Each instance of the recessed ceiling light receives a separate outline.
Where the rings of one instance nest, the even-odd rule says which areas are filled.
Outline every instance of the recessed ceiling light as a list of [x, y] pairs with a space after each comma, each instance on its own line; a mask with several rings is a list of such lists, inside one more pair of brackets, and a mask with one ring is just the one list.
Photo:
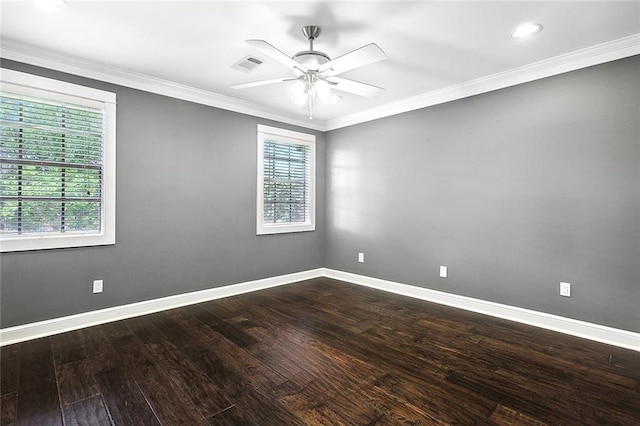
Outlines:
[[512, 38], [517, 39], [525, 38], [530, 37], [538, 33], [543, 29], [542, 25], [530, 23], [526, 23], [521, 25], [511, 34]]
[[43, 9], [51, 11], [61, 10], [67, 8], [68, 6], [67, 2], [64, 0], [35, 0], [36, 4]]

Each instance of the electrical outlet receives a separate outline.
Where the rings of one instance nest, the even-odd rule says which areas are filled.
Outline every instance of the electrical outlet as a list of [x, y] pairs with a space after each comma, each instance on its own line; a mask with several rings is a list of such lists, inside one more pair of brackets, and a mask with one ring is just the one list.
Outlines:
[[448, 274], [448, 267], [446, 266], [440, 266], [440, 277], [442, 278], [446, 278]]
[[103, 280], [94, 280], [93, 283], [93, 293], [101, 293], [103, 290]]
[[364, 261], [364, 253], [360, 252], [359, 254], [358, 252], [358, 262], [360, 263], [364, 263], [365, 259]]
[[571, 295], [571, 284], [567, 282], [560, 282], [560, 295], [566, 297], [570, 297]]

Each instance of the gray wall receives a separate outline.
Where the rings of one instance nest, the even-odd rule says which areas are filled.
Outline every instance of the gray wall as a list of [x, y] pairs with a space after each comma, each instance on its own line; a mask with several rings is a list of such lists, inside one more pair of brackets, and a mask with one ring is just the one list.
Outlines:
[[[117, 238], [115, 246], [1, 254], [1, 327], [6, 327], [113, 306], [321, 267], [324, 262], [324, 195], [325, 147], [323, 134], [249, 116], [63, 74], [3, 60], [3, 67], [73, 82], [115, 92], [117, 97]], [[256, 127], [259, 123], [317, 134], [317, 231], [288, 235], [256, 236]], [[91, 294], [92, 281], [95, 277], [105, 279], [104, 293], [96, 295]]]
[[[640, 87], [640, 57], [635, 57], [318, 135], [318, 223], [316, 232], [289, 235], [255, 236], [256, 123], [299, 129], [257, 118], [5, 61], [2, 66], [114, 91], [118, 94], [117, 246], [4, 254], [0, 257], [1, 327], [6, 327], [113, 306], [325, 266], [333, 268], [565, 316], [634, 331], [640, 331]], [[571, 299], [558, 296], [559, 281], [570, 281], [573, 286]], [[91, 280], [104, 278], [105, 293], [91, 295]], [[438, 279], [438, 265], [450, 266], [448, 279]], [[366, 264], [356, 263], [359, 250], [366, 253]]]
[[[327, 133], [327, 226], [326, 267], [541, 311], [633, 331], [640, 332], [640, 56], [630, 58], [461, 100], [334, 131]], [[572, 282], [572, 298], [559, 297], [559, 281]], [[449, 266], [449, 279], [439, 279], [439, 265]], [[357, 263], [357, 252], [365, 252], [365, 264]]]

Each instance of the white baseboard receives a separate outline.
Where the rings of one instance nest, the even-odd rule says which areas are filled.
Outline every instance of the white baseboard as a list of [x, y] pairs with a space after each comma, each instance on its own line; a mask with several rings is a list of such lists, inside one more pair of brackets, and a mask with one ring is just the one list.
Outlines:
[[633, 332], [536, 311], [438, 291], [360, 275], [329, 269], [324, 269], [324, 276], [335, 279], [436, 303], [492, 316], [555, 331], [574, 336], [633, 350], [640, 351], [640, 333]]
[[119, 306], [36, 322], [8, 328], [0, 329], [0, 346], [11, 344], [110, 322], [212, 300], [246, 293], [323, 276], [323, 268], [251, 281], [220, 287], [166, 297]]
[[440, 304], [514, 321], [640, 352], [640, 333], [627, 331], [550, 314], [453, 294], [326, 268], [311, 270], [178, 295], [129, 304], [2, 329], [0, 329], [0, 346], [7, 345], [105, 323], [221, 298], [227, 297], [320, 277], [326, 277]]

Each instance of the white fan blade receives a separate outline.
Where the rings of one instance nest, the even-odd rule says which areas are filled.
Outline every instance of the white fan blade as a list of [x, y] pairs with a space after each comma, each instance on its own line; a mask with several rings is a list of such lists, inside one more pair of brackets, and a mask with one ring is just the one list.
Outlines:
[[332, 88], [338, 90], [354, 94], [361, 96], [371, 98], [381, 93], [385, 90], [379, 87], [343, 78], [339, 77], [330, 77], [326, 79], [331, 85]]
[[290, 68], [296, 68], [302, 71], [303, 73], [307, 71], [306, 67], [298, 63], [288, 56], [267, 42], [263, 40], [246, 40], [246, 44], [247, 43], [253, 46], [272, 58], [286, 66]]
[[294, 77], [285, 77], [281, 78], [266, 80], [251, 82], [232, 85], [229, 87], [236, 89], [241, 89], [261, 86], [266, 85], [275, 84], [284, 82], [298, 80]]
[[380, 47], [373, 43], [367, 45], [336, 58], [324, 64], [319, 68], [319, 72], [324, 75], [329, 76], [337, 75], [353, 69], [377, 62], [386, 58], [385, 54]]

